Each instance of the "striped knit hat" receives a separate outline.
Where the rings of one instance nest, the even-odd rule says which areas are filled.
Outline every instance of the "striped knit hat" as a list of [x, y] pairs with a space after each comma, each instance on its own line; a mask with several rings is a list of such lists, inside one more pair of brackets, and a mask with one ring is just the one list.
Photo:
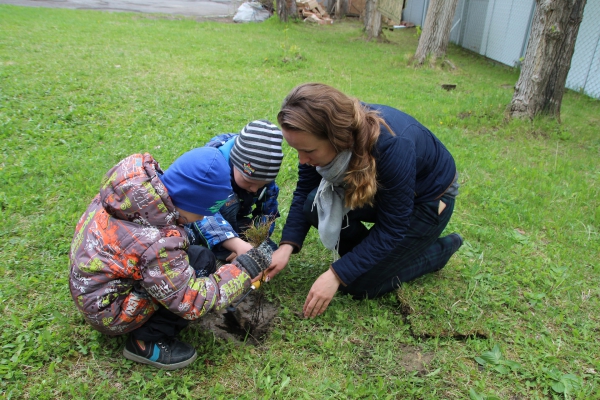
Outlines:
[[230, 152], [230, 158], [234, 167], [245, 176], [251, 179], [263, 181], [271, 181], [275, 180], [280, 168], [283, 157], [282, 148], [282, 133], [276, 126], [266, 120], [256, 120], [246, 125], [237, 137], [235, 143]]

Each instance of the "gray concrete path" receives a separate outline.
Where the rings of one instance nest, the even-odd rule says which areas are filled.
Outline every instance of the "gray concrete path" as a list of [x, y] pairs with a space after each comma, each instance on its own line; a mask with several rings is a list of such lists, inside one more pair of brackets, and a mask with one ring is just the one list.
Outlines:
[[126, 12], [159, 13], [188, 16], [197, 17], [232, 17], [243, 0], [129, 0], [125, 1], [111, 0], [0, 0], [0, 4], [7, 4], [36, 7], [64, 8], [107, 11], [114, 12]]

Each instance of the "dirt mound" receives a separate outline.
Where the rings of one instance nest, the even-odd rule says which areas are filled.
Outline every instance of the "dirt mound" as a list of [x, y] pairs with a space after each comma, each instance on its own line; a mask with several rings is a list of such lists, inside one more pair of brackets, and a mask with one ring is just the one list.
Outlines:
[[261, 292], [252, 292], [236, 307], [235, 312], [228, 316], [226, 311], [216, 312], [212, 312], [201, 318], [198, 324], [201, 329], [209, 330], [213, 332], [216, 337], [226, 340], [237, 342], [242, 342], [248, 344], [257, 345], [264, 341], [272, 329], [274, 319], [278, 313], [278, 306], [268, 301]]

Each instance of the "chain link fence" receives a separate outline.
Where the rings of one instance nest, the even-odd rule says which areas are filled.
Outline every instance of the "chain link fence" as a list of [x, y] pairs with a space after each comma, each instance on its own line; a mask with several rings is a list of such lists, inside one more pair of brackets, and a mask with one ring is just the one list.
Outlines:
[[[510, 66], [519, 66], [525, 54], [535, 7], [535, 0], [459, 0], [450, 33], [450, 41], [489, 58]], [[600, 0], [588, 0], [580, 27], [566, 85], [569, 88], [600, 99], [600, 22]], [[430, 0], [407, 0], [402, 16], [404, 20], [423, 26]]]
[[600, 1], [596, 0], [588, 0], [585, 8], [582, 22], [580, 26], [578, 36], [576, 41], [574, 54], [572, 58], [570, 70], [567, 79], [566, 86], [572, 90], [579, 91], [592, 97], [600, 99]]

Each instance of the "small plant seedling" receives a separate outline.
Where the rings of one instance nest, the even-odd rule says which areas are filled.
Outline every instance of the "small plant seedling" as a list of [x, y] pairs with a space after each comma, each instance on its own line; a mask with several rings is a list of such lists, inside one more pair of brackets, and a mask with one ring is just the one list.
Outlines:
[[513, 361], [503, 359], [502, 354], [498, 345], [495, 345], [491, 351], [487, 351], [483, 353], [480, 357], [475, 357], [475, 361], [479, 364], [483, 366], [490, 365], [493, 369], [502, 374], [506, 374], [510, 372], [514, 372], [521, 368], [520, 364]]
[[247, 242], [251, 244], [252, 246], [257, 247], [269, 237], [269, 232], [272, 225], [275, 221], [275, 218], [270, 216], [264, 216], [260, 217], [256, 217], [253, 221], [252, 225], [243, 233], [243, 235]]

